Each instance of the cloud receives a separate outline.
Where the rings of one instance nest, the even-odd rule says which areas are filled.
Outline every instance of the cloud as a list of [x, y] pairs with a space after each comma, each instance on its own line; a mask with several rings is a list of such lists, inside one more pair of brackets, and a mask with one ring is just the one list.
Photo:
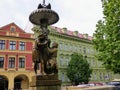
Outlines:
[[61, 19], [60, 23], [56, 24], [56, 25], [60, 26], [58, 25], [65, 27], [67, 27], [73, 30], [79, 30], [79, 32], [82, 32], [87, 33], [91, 35], [92, 35], [93, 31], [94, 32], [97, 21], [102, 18], [102, 8], [100, 0], [92, 0], [94, 1], [88, 0], [70, 0], [72, 1], [68, 0], [64, 1], [65, 0], [60, 0], [58, 3], [58, 7], [62, 7], [59, 11], [61, 18], [59, 19]]
[[[79, 30], [80, 33], [89, 33], [91, 36], [95, 29], [95, 26], [98, 20], [102, 18], [102, 10], [101, 1], [99, 0], [46, 0], [46, 4], [51, 3], [52, 7], [52, 9], [56, 11], [59, 15], [60, 16], [60, 20], [55, 24], [53, 24], [57, 26], [58, 27], [62, 27], [60, 28], [66, 27], [70, 30], [74, 31], [75, 30]], [[32, 25], [27, 25], [32, 23], [29, 22], [29, 16], [32, 11], [36, 9], [37, 9], [38, 4], [43, 2], [43, 0], [9, 0], [1, 0], [0, 3], [0, 12], [1, 10], [0, 21], [1, 19], [0, 25], [4, 25], [9, 23], [14, 22], [20, 26], [21, 28], [25, 29], [31, 26]], [[27, 32], [29, 30], [28, 28]]]

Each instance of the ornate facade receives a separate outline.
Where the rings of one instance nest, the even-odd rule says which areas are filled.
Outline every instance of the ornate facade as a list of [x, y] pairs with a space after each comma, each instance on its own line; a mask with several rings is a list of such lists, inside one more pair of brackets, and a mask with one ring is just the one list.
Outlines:
[[[52, 26], [50, 28], [49, 26], [50, 33], [49, 38], [50, 38], [52, 42], [50, 43], [55, 42], [57, 42], [59, 44], [58, 53], [57, 62], [58, 60], [59, 74], [59, 79], [62, 80], [63, 84], [64, 85], [69, 84], [70, 81], [69, 80], [67, 77], [66, 73], [66, 69], [69, 62], [71, 58], [70, 58], [72, 53], [75, 52], [80, 53], [87, 58], [88, 62], [89, 62], [91, 67], [93, 70], [91, 77], [90, 82], [107, 82], [113, 79], [114, 77], [113, 73], [109, 71], [106, 71], [104, 67], [102, 66], [102, 62], [98, 61], [95, 57], [95, 55], [97, 52], [94, 48], [92, 42], [92, 37], [87, 34], [81, 34], [77, 31], [71, 31], [66, 28], [60, 28]], [[39, 27], [35, 26], [37, 27], [34, 27], [33, 30], [36, 38], [38, 34]]]
[[59, 78], [62, 80], [63, 84], [68, 84], [69, 80], [66, 75], [66, 69], [68, 64], [70, 60], [71, 54], [74, 52], [80, 53], [84, 56], [85, 56], [88, 61], [89, 62], [91, 67], [93, 70], [91, 77], [90, 82], [107, 82], [113, 79], [114, 77], [113, 73], [109, 71], [106, 71], [104, 67], [102, 66], [102, 62], [98, 61], [95, 57], [95, 55], [97, 52], [94, 48], [92, 42], [92, 37], [87, 34], [81, 34], [77, 31], [71, 31], [66, 28], [51, 27], [50, 32], [51, 32], [50, 36], [51, 40], [59, 43], [58, 58], [57, 57], [59, 68]]
[[[32, 50], [34, 43], [35, 40], [34, 39], [37, 35], [37, 33], [38, 27], [34, 27], [33, 29], [35, 36], [34, 38], [33, 34], [27, 33], [14, 23], [11, 23], [7, 25], [0, 28], [0, 86], [1, 90], [9, 89], [13, 90], [12, 89], [22, 88], [22, 90], [29, 90], [29, 86], [31, 81], [31, 78], [34, 74], [34, 72], [32, 64]], [[52, 26], [50, 27], [49, 28], [50, 32], [49, 37], [50, 38], [52, 42], [50, 43], [56, 42], [59, 44], [57, 61], [58, 63], [59, 75], [59, 79], [62, 80], [64, 86], [70, 82], [66, 75], [66, 69], [68, 64], [70, 60], [70, 57], [73, 52], [77, 52], [83, 54], [83, 56], [85, 56], [90, 64], [92, 69], [93, 69], [93, 72], [91, 76], [91, 82], [106, 82], [112, 80], [114, 77], [113, 73], [105, 70], [102, 66], [102, 62], [96, 60], [95, 56], [93, 56], [97, 53], [94, 49], [92, 43], [92, 37], [91, 37], [86, 34], [80, 34], [79, 32], [75, 31], [74, 32], [69, 30], [66, 29], [68, 28], [60, 28]]]
[[0, 28], [0, 90], [6, 90], [10, 89], [10, 90], [23, 88], [24, 89], [28, 89], [29, 87], [29, 83], [31, 80], [31, 76], [34, 75], [32, 64], [32, 47], [34, 42], [33, 35], [34, 34], [27, 33], [19, 27], [14, 23], [11, 23], [7, 25]]

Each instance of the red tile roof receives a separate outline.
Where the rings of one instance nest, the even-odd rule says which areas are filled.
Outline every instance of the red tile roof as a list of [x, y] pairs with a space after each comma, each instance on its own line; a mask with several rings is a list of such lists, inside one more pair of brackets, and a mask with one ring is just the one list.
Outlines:
[[86, 39], [91, 41], [93, 39], [92, 36], [89, 36], [85, 37], [84, 34], [78, 33], [77, 35], [73, 34], [76, 32], [70, 30], [66, 30], [66, 32], [63, 31], [63, 28], [55, 27], [56, 26], [52, 26], [50, 27], [56, 30], [56, 31], [62, 34], [66, 34], [70, 36], [75, 36], [81, 39]]

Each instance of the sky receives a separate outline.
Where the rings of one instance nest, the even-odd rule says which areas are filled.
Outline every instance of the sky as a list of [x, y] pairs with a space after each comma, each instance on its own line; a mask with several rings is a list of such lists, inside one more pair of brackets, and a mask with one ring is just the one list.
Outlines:
[[[49, 2], [51, 5], [52, 10], [53, 10], [58, 13], [59, 17], [59, 21], [55, 24], [53, 24], [53, 26], [61, 28], [65, 28], [64, 27], [71, 31], [78, 31], [80, 33], [84, 34], [86, 33], [90, 35], [88, 36], [92, 36], [96, 28], [97, 21], [103, 18], [102, 5], [101, 0], [46, 0], [45, 2], [46, 6]], [[31, 28], [33, 27], [32, 23], [29, 20], [29, 16], [32, 11], [36, 10], [39, 4], [44, 2], [42, 1], [44, 0], [0, 0], [0, 27], [1, 27], [8, 24], [13, 22], [23, 29], [26, 32], [32, 33], [32, 32]]]

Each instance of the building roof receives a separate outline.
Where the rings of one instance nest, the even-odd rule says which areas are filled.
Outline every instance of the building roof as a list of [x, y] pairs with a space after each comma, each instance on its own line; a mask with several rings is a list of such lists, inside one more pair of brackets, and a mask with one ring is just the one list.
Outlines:
[[83, 39], [92, 40], [93, 38], [94, 37], [87, 35], [89, 34], [82, 34], [77, 31], [73, 31], [69, 30], [66, 28], [61, 28], [53, 26], [50, 27], [53, 29], [54, 29], [59, 33], [64, 34], [75, 37]]
[[33, 38], [33, 34], [28, 33], [26, 32], [14, 23], [13, 22], [4, 26], [0, 27], [0, 35], [3, 36], [17, 37], [25, 38], [29, 38], [32, 39]]
[[[61, 28], [53, 26], [50, 27], [55, 30], [59, 33], [63, 34], [74, 37], [82, 39], [90, 40], [91, 41], [93, 39], [91, 35], [90, 37], [88, 34], [82, 34], [77, 31], [73, 31], [69, 30], [66, 28]], [[0, 27], [0, 31], [5, 31], [3, 32], [7, 31], [6, 32], [8, 31], [9, 33], [10, 31], [11, 26], [15, 26], [16, 30], [16, 32], [20, 33], [27, 34], [27, 33], [13, 22], [4, 26]]]
[[10, 31], [11, 26], [15, 26], [16, 30], [16, 32], [24, 33], [26, 32], [13, 22], [4, 26], [0, 27], [0, 30], [9, 31]]

